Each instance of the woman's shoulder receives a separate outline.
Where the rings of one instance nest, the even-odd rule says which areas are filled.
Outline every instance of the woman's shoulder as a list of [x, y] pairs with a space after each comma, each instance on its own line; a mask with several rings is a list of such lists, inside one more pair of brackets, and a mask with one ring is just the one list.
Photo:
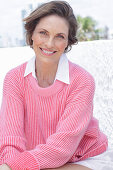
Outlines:
[[4, 84], [3, 82], [4, 86], [4, 89], [8, 89], [6, 91], [10, 90], [9, 91], [11, 90], [9, 89], [21, 89], [19, 90], [23, 89], [24, 85], [24, 74], [27, 62], [26, 62], [22, 64], [17, 66], [17, 67], [14, 68], [8, 71], [4, 79]]
[[3, 92], [5, 96], [5, 94], [8, 95], [15, 97], [16, 99], [21, 98], [21, 100], [23, 95], [24, 97], [24, 89], [25, 85], [24, 78], [24, 73], [26, 66], [27, 63], [24, 63], [14, 68], [7, 72], [7, 73], [4, 79], [3, 88]]
[[69, 68], [70, 80], [71, 82], [76, 81], [80, 83], [80, 82], [83, 83], [87, 83], [91, 82], [91, 83], [95, 84], [95, 82], [94, 77], [90, 74], [92, 73], [90, 73], [85, 69], [79, 65], [71, 62], [70, 60], [69, 63]]
[[24, 77], [24, 74], [27, 62], [26, 62], [22, 64], [17, 66], [18, 67], [13, 68], [7, 72], [6, 77], [5, 75], [5, 79], [8, 78], [6, 79], [12, 78], [10, 79], [15, 79], [19, 78], [20, 79]]

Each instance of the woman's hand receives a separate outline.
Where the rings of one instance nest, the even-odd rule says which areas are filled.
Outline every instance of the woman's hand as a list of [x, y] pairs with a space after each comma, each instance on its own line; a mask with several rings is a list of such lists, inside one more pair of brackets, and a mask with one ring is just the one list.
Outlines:
[[11, 170], [11, 169], [8, 165], [4, 164], [3, 164], [1, 165], [0, 166], [0, 170]]

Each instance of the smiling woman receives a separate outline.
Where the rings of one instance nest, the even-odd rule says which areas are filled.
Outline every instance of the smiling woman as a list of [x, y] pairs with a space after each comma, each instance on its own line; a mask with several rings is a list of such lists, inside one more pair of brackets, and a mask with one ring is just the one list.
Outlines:
[[34, 49], [36, 56], [36, 74], [39, 86], [42, 87], [47, 87], [53, 84], [55, 77], [60, 57], [64, 51], [68, 44], [68, 36], [69, 28], [68, 24], [65, 19], [60, 17], [56, 15], [50, 15], [40, 19], [40, 21], [35, 28], [35, 29], [32, 35], [32, 42], [33, 40], [32, 48]]
[[[71, 50], [71, 45], [72, 45], [77, 42], [76, 34], [77, 30], [77, 23], [76, 19], [74, 15], [71, 7], [69, 8], [65, 7], [67, 6], [62, 7], [62, 3], [61, 2], [63, 1], [59, 1], [59, 3], [54, 6], [53, 6], [52, 2], [49, 6], [44, 4], [39, 7], [38, 6], [38, 11], [37, 9], [32, 12], [30, 16], [24, 19], [25, 23], [25, 29], [27, 30], [26, 35], [26, 40], [28, 44], [32, 47], [33, 42], [32, 39], [32, 35], [36, 27], [42, 18], [52, 15], [52, 14], [60, 17], [59, 24], [58, 22], [56, 26], [56, 23], [54, 23], [54, 27], [58, 29], [60, 25], [60, 20], [63, 19], [64, 19], [64, 23], [68, 25], [69, 29], [69, 34], [68, 45], [66, 49], [65, 48], [65, 52], [70, 49], [67, 49], [70, 47]], [[63, 28], [62, 31], [64, 31]], [[53, 19], [48, 19], [51, 20]]]
[[64, 51], [68, 44], [68, 34], [69, 28], [68, 23], [66, 23], [65, 19], [60, 17], [56, 15], [50, 15], [52, 16], [48, 16], [41, 19], [39, 23], [36, 27], [33, 33], [32, 38], [33, 42], [33, 46], [32, 46], [34, 50], [38, 61], [38, 57], [52, 56], [50, 57], [45, 57], [50, 60], [50, 59], [55, 60], [56, 57], [56, 60], [57, 64], [61, 55]]
[[36, 69], [36, 74], [39, 86], [42, 87], [47, 87], [53, 84], [56, 74], [59, 60], [62, 53], [68, 51], [70, 47], [71, 50], [71, 45], [77, 42], [76, 34], [77, 30], [77, 22], [75, 17], [73, 13], [72, 12], [72, 8], [68, 9], [66, 5], [62, 7], [62, 0], [61, 2], [54, 4], [56, 5], [55, 7], [52, 3], [48, 5], [43, 4], [37, 9], [30, 14], [31, 15], [23, 20], [27, 23], [25, 23], [25, 27], [27, 31], [26, 34], [26, 39], [28, 44], [34, 49], [36, 56], [36, 66], [35, 71]]
[[[84, 69], [68, 60], [65, 53], [69, 51], [72, 45], [77, 43], [76, 33], [77, 31], [77, 22], [70, 5], [64, 1], [50, 1], [52, 2], [45, 3], [32, 12], [25, 20], [26, 38], [28, 44], [33, 48], [35, 55], [31, 60], [15, 68], [8, 72], [4, 80], [3, 99], [0, 114], [0, 163], [1, 164], [0, 170], [12, 169], [13, 170], [29, 170], [52, 169], [64, 170], [68, 169], [73, 170], [73, 169], [86, 170], [93, 168], [90, 166], [95, 163], [95, 157], [100, 154], [106, 151], [108, 144], [107, 137], [100, 131], [98, 121], [93, 116], [93, 100], [95, 88], [94, 78]], [[80, 164], [84, 160], [88, 161], [91, 156], [93, 164]], [[99, 166], [94, 169], [99, 169], [100, 165]]]

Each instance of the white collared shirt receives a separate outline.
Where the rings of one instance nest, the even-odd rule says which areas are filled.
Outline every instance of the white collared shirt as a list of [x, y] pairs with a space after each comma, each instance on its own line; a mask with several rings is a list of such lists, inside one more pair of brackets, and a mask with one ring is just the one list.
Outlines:
[[[62, 54], [62, 56], [60, 58], [57, 71], [56, 74], [55, 81], [56, 79], [63, 82], [67, 84], [70, 84], [69, 77], [69, 64], [66, 54]], [[24, 77], [31, 73], [33, 74], [31, 75], [35, 78], [36, 78], [35, 71], [35, 61], [36, 57], [35, 56], [29, 60], [26, 67], [24, 75]]]

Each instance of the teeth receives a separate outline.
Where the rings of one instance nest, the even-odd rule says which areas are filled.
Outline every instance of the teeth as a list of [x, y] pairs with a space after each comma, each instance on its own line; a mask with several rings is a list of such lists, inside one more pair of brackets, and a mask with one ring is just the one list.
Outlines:
[[55, 52], [53, 52], [47, 51], [43, 49], [42, 50], [43, 52], [47, 54], [51, 54]]

